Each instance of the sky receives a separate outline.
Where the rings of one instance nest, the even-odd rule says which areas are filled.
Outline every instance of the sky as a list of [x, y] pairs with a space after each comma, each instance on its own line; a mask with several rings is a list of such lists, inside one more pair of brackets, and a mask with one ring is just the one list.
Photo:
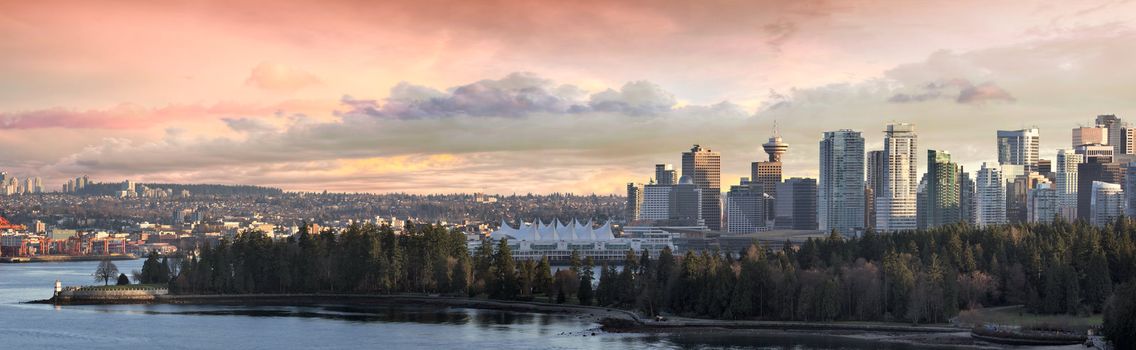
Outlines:
[[737, 183], [752, 162], [766, 158], [760, 147], [776, 129], [790, 146], [785, 158], [785, 176], [817, 176], [818, 141], [825, 130], [863, 130], [869, 150], [882, 148], [884, 127], [891, 122], [915, 123], [923, 169], [926, 149], [946, 150], [969, 171], [996, 158], [995, 131], [1039, 127], [1043, 159], [1070, 145], [1072, 127], [1091, 124], [1097, 114], [1115, 114], [1127, 120], [1136, 116], [1136, 1], [539, 1], [121, 1], [41, 1], [0, 1], [0, 169], [16, 177], [40, 176], [52, 190], [70, 178], [86, 174], [96, 181], [255, 184], [300, 191], [441, 193], [445, 192], [623, 194], [627, 182], [648, 182], [655, 163], [681, 163], [681, 153], [696, 144], [722, 153], [723, 186]]

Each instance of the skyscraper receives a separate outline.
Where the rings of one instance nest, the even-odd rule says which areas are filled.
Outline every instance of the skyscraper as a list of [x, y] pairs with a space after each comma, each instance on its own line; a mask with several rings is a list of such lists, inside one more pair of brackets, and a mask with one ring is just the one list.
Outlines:
[[882, 232], [887, 232], [903, 230], [913, 230], [917, 228], [917, 189], [918, 185], [917, 164], [917, 138], [913, 124], [905, 123], [889, 124], [885, 133], [884, 150], [885, 160], [883, 178], [883, 186], [876, 196], [876, 208], [877, 212], [876, 229]]
[[720, 180], [721, 158], [719, 153], [702, 147], [696, 144], [689, 151], [682, 154], [682, 176], [689, 176], [694, 184], [702, 190], [702, 218], [705, 222], [707, 227], [712, 230], [721, 230], [721, 184]]
[[845, 129], [841, 130], [825, 132], [820, 144], [820, 176], [817, 190], [818, 222], [820, 229], [826, 231], [835, 230], [846, 235], [855, 235], [864, 225], [864, 205], [865, 201], [864, 170], [864, 139], [861, 132]]
[[1124, 213], [1124, 193], [1121, 184], [1093, 181], [1091, 185], [1091, 193], [1090, 200], [1091, 214], [1089, 221], [1092, 225], [1099, 226], [1103, 226], [1115, 220]]
[[739, 185], [731, 186], [726, 198], [727, 204], [727, 232], [734, 234], [744, 234], [767, 230], [766, 192], [760, 184], [749, 181], [749, 179], [743, 178]]
[[1107, 130], [1106, 137], [1106, 144], [1114, 148], [1114, 154], [1125, 154], [1127, 141], [1125, 138], [1125, 127], [1121, 119], [1114, 115], [1098, 115], [1095, 120], [1097, 128], [1103, 128]]
[[672, 164], [655, 164], [655, 179], [657, 184], [664, 185], [672, 185], [677, 184], [678, 180], [676, 172]]
[[669, 209], [670, 207], [669, 220], [676, 221], [683, 226], [697, 226], [704, 225], [704, 221], [702, 218], [702, 190], [692, 182], [688, 176], [682, 176], [677, 184], [671, 187]]
[[1005, 191], [1006, 187], [1002, 177], [1001, 168], [989, 163], [983, 163], [976, 176], [975, 213], [975, 224], [979, 226], [995, 225], [1007, 223], [1006, 216], [1006, 204]]
[[[783, 142], [780, 136], [776, 135], [776, 130], [774, 136], [769, 138], [768, 142], [762, 145], [764, 150], [768, 156], [767, 161], [760, 161], [751, 163], [751, 181], [761, 186], [765, 192], [774, 198], [777, 198], [777, 185], [781, 183], [782, 179], [782, 163], [781, 158], [783, 154], [787, 152], [789, 145]], [[771, 217], [774, 215], [775, 203], [767, 208], [766, 216]]]
[[1078, 204], [1077, 207], [1077, 214], [1079, 218], [1091, 221], [1094, 217], [1092, 202], [1093, 190], [1093, 182], [1099, 182], [1113, 184], [1119, 184], [1123, 183], [1124, 174], [1119, 163], [1111, 162], [1111, 158], [1101, 157], [1086, 157], [1085, 162], [1078, 164], [1077, 179], [1078, 184], [1077, 191]]
[[997, 131], [998, 159], [999, 164], [1004, 164], [1024, 165], [1027, 171], [1037, 171], [1037, 164], [1039, 160], [1039, 132], [1037, 128], [1008, 131], [1000, 130]]
[[959, 166], [951, 161], [949, 152], [936, 150], [927, 150], [928, 164], [926, 191], [926, 212], [927, 218], [923, 221], [928, 228], [956, 223], [961, 219], [960, 210]]
[[642, 205], [640, 210], [639, 219], [644, 220], [667, 220], [670, 216], [670, 209], [671, 197], [672, 185], [648, 184], [643, 186], [643, 198]]
[[627, 221], [632, 221], [639, 220], [641, 210], [643, 202], [643, 189], [641, 185], [633, 183], [627, 183], [627, 198], [626, 213]]
[[776, 208], [775, 228], [780, 229], [807, 230], [817, 230], [817, 184], [816, 179], [808, 178], [798, 178], [794, 177], [786, 180], [778, 185], [778, 196], [775, 200]]
[[960, 205], [960, 220], [971, 224], [975, 224], [975, 189], [976, 185], [974, 179], [960, 165], [959, 170], [959, 179], [960, 197], [959, 201]]
[[874, 228], [876, 223], [877, 211], [875, 204], [875, 199], [884, 186], [883, 184], [886, 160], [885, 153], [881, 150], [874, 150], [867, 153], [867, 170], [866, 175], [867, 177], [865, 195], [866, 201], [865, 227]]
[[1079, 146], [1093, 144], [1104, 145], [1108, 145], [1108, 131], [1106, 128], [1096, 127], [1080, 127], [1072, 129], [1072, 148], [1075, 148]]
[[1078, 197], [1077, 193], [1078, 189], [1078, 164], [1083, 163], [1083, 156], [1075, 153], [1071, 151], [1062, 149], [1058, 150], [1055, 167], [1055, 188], [1058, 198], [1058, 211], [1066, 220], [1073, 220], [1077, 218]]

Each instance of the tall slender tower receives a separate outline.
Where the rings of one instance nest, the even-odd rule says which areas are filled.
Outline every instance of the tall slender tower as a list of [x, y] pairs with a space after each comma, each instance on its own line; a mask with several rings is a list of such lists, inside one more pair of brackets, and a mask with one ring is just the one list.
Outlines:
[[975, 207], [975, 224], [979, 226], [998, 225], [1007, 223], [1006, 210], [1006, 187], [1002, 175], [1001, 168], [988, 163], [984, 163], [977, 173], [976, 182]]
[[721, 183], [720, 178], [721, 160], [720, 153], [704, 148], [696, 144], [689, 151], [682, 154], [682, 176], [689, 176], [694, 184], [702, 190], [702, 218], [710, 230], [721, 230]]
[[[762, 190], [771, 197], [777, 198], [777, 188], [782, 180], [782, 155], [787, 152], [789, 145], [783, 142], [775, 126], [773, 136], [769, 138], [768, 142], [762, 145], [763, 149], [768, 155], [767, 161], [760, 161], [751, 163], [751, 175], [750, 179], [755, 183], [761, 186]], [[775, 204], [771, 203], [766, 209], [766, 216], [771, 218], [775, 216]]]
[[960, 202], [959, 165], [951, 161], [951, 157], [948, 152], [939, 150], [928, 150], [928, 168], [926, 176], [927, 180], [926, 194], [927, 198], [926, 219], [924, 224], [929, 228], [956, 223], [961, 219], [960, 210]]
[[875, 204], [875, 198], [880, 192], [884, 185], [883, 179], [884, 167], [886, 163], [883, 150], [874, 150], [867, 152], [867, 164], [865, 188], [865, 228], [874, 228], [876, 223], [877, 210]]
[[913, 230], [917, 228], [917, 192], [918, 188], [917, 169], [917, 138], [914, 125], [907, 123], [889, 124], [885, 133], [884, 151], [885, 161], [883, 177], [883, 185], [876, 197], [877, 222], [876, 229], [882, 232], [905, 230]]
[[864, 183], [864, 141], [861, 132], [846, 129], [835, 131], [825, 132], [820, 144], [820, 175], [817, 188], [817, 218], [820, 230], [827, 231], [835, 230], [845, 235], [855, 235], [864, 225], [865, 188]]

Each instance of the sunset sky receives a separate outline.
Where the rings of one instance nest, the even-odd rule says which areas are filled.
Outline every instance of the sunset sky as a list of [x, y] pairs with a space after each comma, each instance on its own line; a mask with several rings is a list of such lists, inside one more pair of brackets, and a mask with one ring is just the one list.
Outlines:
[[623, 193], [626, 182], [647, 182], [656, 163], [680, 163], [680, 153], [695, 143], [722, 152], [724, 187], [747, 175], [749, 163], [765, 156], [759, 146], [771, 135], [774, 119], [790, 148], [784, 159], [786, 176], [816, 176], [818, 143], [822, 131], [849, 128], [864, 131], [870, 149], [882, 148], [883, 126], [892, 121], [916, 123], [920, 149], [947, 149], [969, 170], [995, 158], [995, 129], [1041, 128], [1043, 159], [1070, 145], [1070, 129], [1105, 113], [1136, 121], [1136, 1], [251, 1], [40, 1], [0, 1], [0, 169], [21, 178], [40, 175], [52, 191], [68, 178], [86, 174], [99, 182], [122, 181], [274, 185], [289, 190], [436, 193]]

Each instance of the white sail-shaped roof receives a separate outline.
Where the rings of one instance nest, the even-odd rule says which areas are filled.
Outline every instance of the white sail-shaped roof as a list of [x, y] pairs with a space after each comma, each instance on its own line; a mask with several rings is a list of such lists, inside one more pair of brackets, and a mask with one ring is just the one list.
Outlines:
[[503, 218], [498, 229], [490, 234], [490, 238], [497, 239], [506, 239], [526, 241], [609, 241], [615, 239], [611, 229], [611, 221], [606, 221], [600, 228], [593, 228], [594, 223], [591, 219], [585, 223], [573, 218], [569, 224], [565, 224], [558, 219], [546, 225], [540, 218], [531, 223], [521, 222], [520, 227], [514, 228]]
[[612, 232], [610, 220], [603, 224], [600, 228], [594, 231], [597, 240], [606, 241], [614, 240], [614, 236]]

